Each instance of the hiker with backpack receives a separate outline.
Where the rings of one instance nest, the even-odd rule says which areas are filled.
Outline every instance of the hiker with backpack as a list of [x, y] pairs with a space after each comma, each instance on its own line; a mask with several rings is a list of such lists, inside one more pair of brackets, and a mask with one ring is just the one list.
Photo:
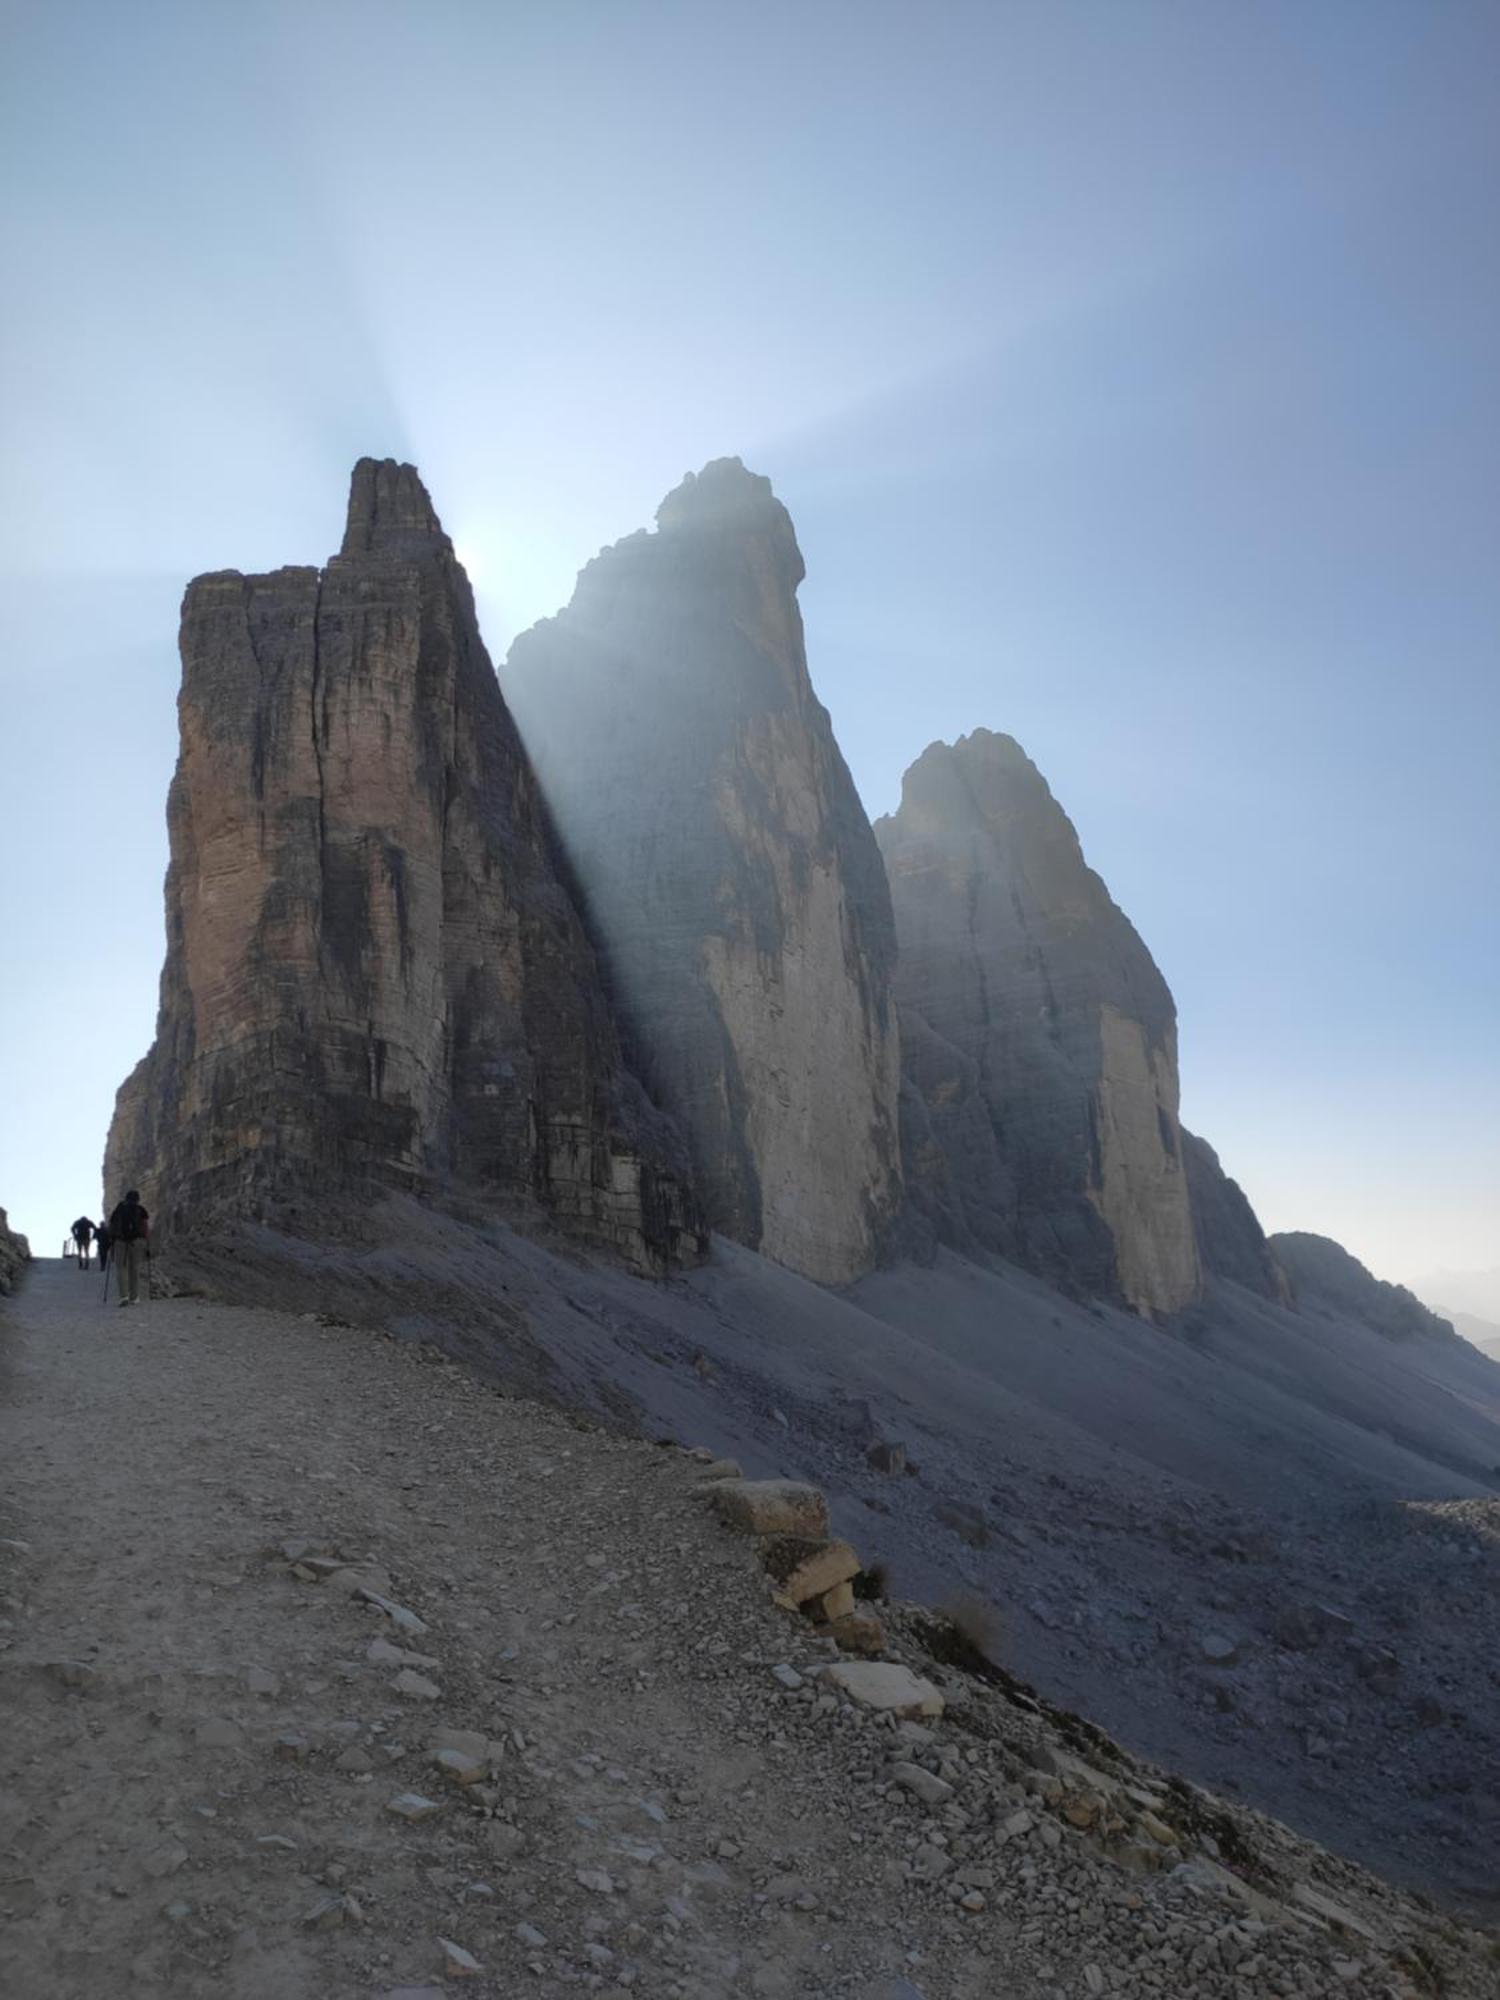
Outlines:
[[88, 1270], [90, 1266], [90, 1246], [93, 1233], [92, 1221], [86, 1217], [79, 1217], [71, 1227], [71, 1234], [76, 1250], [79, 1270]]
[[141, 1202], [138, 1191], [131, 1189], [108, 1217], [109, 1252], [115, 1264], [118, 1305], [123, 1306], [139, 1303], [140, 1270], [143, 1257], [150, 1262], [149, 1213]]

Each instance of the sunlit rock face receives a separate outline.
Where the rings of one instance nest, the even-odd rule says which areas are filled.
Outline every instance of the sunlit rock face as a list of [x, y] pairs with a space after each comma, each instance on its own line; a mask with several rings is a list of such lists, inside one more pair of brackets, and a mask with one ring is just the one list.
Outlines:
[[1184, 1129], [1181, 1137], [1201, 1266], [1205, 1273], [1229, 1279], [1280, 1303], [1290, 1301], [1289, 1283], [1248, 1200], [1238, 1184], [1226, 1175], [1212, 1146]]
[[325, 568], [203, 575], [187, 589], [181, 624], [180, 756], [169, 799], [168, 940], [156, 1044], [121, 1091], [105, 1164], [111, 1199], [132, 1183], [170, 1220], [367, 1187], [467, 1188], [499, 1204], [530, 1205], [646, 1268], [659, 1268], [696, 1247], [681, 1181], [681, 1145], [626, 1072], [591, 947], [562, 875], [540, 794], [478, 632], [468, 583], [413, 468], [363, 459], [354, 472], [344, 546]]
[[1392, 1340], [1430, 1339], [1455, 1340], [1459, 1338], [1450, 1322], [1429, 1310], [1405, 1287], [1377, 1279], [1359, 1260], [1333, 1240], [1303, 1231], [1272, 1234], [1268, 1244], [1287, 1275], [1296, 1305], [1324, 1309], [1359, 1322]]
[[796, 594], [804, 569], [790, 519], [765, 480], [728, 458], [687, 479], [659, 508], [655, 533], [637, 533], [604, 552], [582, 572], [571, 605], [515, 642], [504, 678], [569, 853], [637, 1069], [688, 1135], [700, 1188], [713, 1226], [813, 1279], [840, 1284], [868, 1271], [881, 1255], [899, 1205], [898, 1042], [890, 988], [894, 951], [889, 893], [871, 830], [808, 673]]
[[13, 1287], [22, 1267], [29, 1259], [29, 1247], [26, 1237], [9, 1229], [6, 1211], [0, 1208], [0, 1294], [8, 1293]]
[[1200, 1276], [1178, 1117], [1175, 1011], [1168, 988], [1138, 935], [1084, 861], [1075, 830], [1015, 741], [980, 729], [953, 745], [933, 744], [906, 773], [900, 810], [875, 825], [889, 875], [900, 947], [897, 983], [906, 1052], [903, 1134], [909, 1194], [941, 1241], [1005, 1254], [1069, 1288], [1120, 1298], [1143, 1314], [1171, 1313], [1198, 1295]]

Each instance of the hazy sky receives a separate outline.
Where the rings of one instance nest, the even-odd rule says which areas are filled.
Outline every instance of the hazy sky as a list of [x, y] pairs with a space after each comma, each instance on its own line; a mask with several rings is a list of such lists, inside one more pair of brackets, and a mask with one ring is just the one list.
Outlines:
[[1500, 7], [1454, 0], [886, 3], [876, 0], [472, 0], [0, 1], [3, 450], [0, 705], [4, 880], [0, 1201], [48, 1252], [91, 1202], [114, 1088], [151, 1039], [162, 942], [163, 801], [175, 753], [176, 607], [193, 572], [321, 560], [338, 545], [349, 466], [360, 452], [413, 458], [473, 574], [492, 651], [563, 600], [594, 549], [643, 524], [684, 470], [728, 452], [770, 475], [798, 524], [811, 666], [872, 816], [895, 804], [901, 771], [929, 741], [983, 724], [1021, 739], [1169, 978], [1180, 1008], [1185, 1120], [1213, 1142], [1268, 1224], [1333, 1233], [1386, 1277], [1494, 1266], [1500, 1181], [1496, 794], [1500, 458]]

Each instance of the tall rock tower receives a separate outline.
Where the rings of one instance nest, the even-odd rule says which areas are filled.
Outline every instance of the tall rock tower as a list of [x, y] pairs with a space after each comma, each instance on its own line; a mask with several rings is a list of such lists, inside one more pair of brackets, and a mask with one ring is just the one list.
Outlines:
[[796, 592], [805, 571], [791, 522], [766, 480], [727, 458], [686, 479], [659, 508], [656, 533], [639, 532], [604, 552], [583, 571], [569, 607], [516, 640], [505, 683], [554, 811], [606, 966], [633, 1064], [687, 1134], [709, 1221], [728, 1235], [823, 1283], [849, 1282], [876, 1262], [899, 1208], [899, 1055], [891, 988], [895, 943], [887, 882], [867, 818], [809, 678]]
[[344, 546], [326, 567], [200, 576], [187, 590], [182, 617], [181, 751], [168, 806], [167, 946], [156, 1044], [120, 1092], [105, 1165], [111, 1200], [130, 1181], [168, 1217], [267, 1213], [277, 1205], [390, 1185], [430, 1191], [461, 1187], [500, 1205], [539, 1206], [585, 1239], [615, 1247], [642, 1268], [660, 1268], [696, 1247], [680, 1143], [626, 1070], [591, 946], [565, 883], [539, 790], [479, 635], [469, 585], [413, 467], [364, 459], [354, 469]]
[[1036, 769], [1011, 738], [979, 729], [950, 746], [934, 743], [906, 773], [900, 810], [875, 826], [889, 875], [901, 952], [898, 979], [907, 1079], [903, 1121], [909, 1195], [944, 1241], [1006, 1255], [1055, 1280], [1122, 1299], [1143, 1314], [1171, 1312], [1198, 1295], [1200, 1274], [1178, 1116], [1175, 1008], [1165, 983], [1136, 932], [1084, 861], [1076, 833]]

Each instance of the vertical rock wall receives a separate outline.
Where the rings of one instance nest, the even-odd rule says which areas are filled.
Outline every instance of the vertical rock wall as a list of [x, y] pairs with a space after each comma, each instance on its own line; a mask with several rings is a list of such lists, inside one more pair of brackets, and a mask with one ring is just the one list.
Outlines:
[[593, 954], [559, 868], [540, 794], [479, 636], [468, 583], [413, 468], [363, 459], [354, 472], [344, 546], [325, 568], [201, 576], [188, 589], [182, 615], [181, 753], [169, 800], [168, 943], [156, 1044], [121, 1091], [105, 1166], [110, 1191], [132, 1180], [179, 1222], [215, 1206], [255, 1215], [266, 1201], [391, 1185], [484, 1190], [506, 1202], [537, 1202], [588, 1239], [610, 1244], [646, 1268], [670, 1262], [693, 1242], [678, 1142], [625, 1071]]
[[895, 944], [888, 890], [870, 827], [808, 675], [796, 592], [804, 570], [790, 519], [765, 481], [730, 458], [689, 477], [659, 508], [656, 532], [631, 535], [584, 569], [569, 607], [515, 642], [505, 681], [564, 838], [625, 1026], [632, 1060], [687, 1134], [712, 1225], [814, 1279], [840, 1284], [871, 1268], [887, 1241], [900, 1199], [898, 1039], [890, 991]]
[[1184, 1129], [1182, 1133], [1183, 1151], [1201, 1263], [1205, 1273], [1229, 1279], [1280, 1303], [1289, 1301], [1289, 1285], [1250, 1202], [1237, 1183], [1226, 1175], [1212, 1146]]
[[903, 1129], [910, 1194], [942, 1240], [1010, 1256], [1062, 1284], [1119, 1297], [1143, 1313], [1171, 1312], [1198, 1295], [1200, 1276], [1178, 1117], [1175, 1012], [1167, 987], [1137, 934], [1084, 861], [1075, 831], [1032, 764], [1012, 739], [979, 730], [951, 745], [934, 744], [906, 774], [900, 810], [875, 826], [889, 874], [901, 953], [897, 981], [907, 1058]]

